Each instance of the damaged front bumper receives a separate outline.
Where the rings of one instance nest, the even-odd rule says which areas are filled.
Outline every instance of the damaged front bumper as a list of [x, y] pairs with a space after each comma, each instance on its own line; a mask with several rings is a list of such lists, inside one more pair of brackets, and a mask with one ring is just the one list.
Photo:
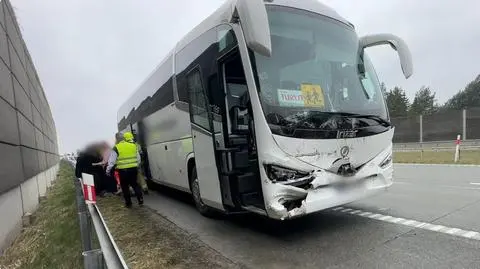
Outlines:
[[266, 210], [269, 217], [282, 220], [287, 219], [291, 219], [322, 210], [346, 204], [375, 194], [388, 188], [392, 183], [393, 166], [391, 165], [382, 169], [376, 165], [368, 165], [354, 175], [347, 177], [339, 175], [326, 171], [315, 171], [313, 180], [307, 188], [302, 188], [276, 183], [271, 183], [264, 187], [268, 194], [266, 201]]

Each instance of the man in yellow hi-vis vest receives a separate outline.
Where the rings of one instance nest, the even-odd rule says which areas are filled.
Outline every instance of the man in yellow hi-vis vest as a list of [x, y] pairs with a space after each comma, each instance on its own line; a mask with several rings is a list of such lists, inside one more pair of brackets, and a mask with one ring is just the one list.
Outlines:
[[137, 144], [133, 140], [133, 134], [130, 132], [126, 132], [123, 136], [123, 140], [114, 146], [113, 150], [109, 158], [106, 173], [109, 174], [114, 165], [118, 171], [120, 179], [120, 183], [125, 201], [125, 206], [130, 208], [132, 205], [129, 189], [130, 185], [133, 189], [137, 198], [139, 205], [143, 205], [143, 196], [142, 191], [137, 181], [138, 170], [138, 166], [141, 160]]

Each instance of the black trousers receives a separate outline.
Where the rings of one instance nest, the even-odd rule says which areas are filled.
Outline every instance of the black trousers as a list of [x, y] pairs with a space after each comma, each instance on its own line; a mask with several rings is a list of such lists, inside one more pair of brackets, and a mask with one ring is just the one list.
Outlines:
[[103, 175], [103, 182], [105, 190], [106, 191], [111, 193], [115, 193], [117, 190], [117, 185], [115, 180], [113, 176], [109, 175], [106, 175], [104, 172]]
[[132, 187], [134, 191], [137, 198], [138, 202], [143, 202], [143, 194], [141, 189], [137, 182], [137, 176], [138, 174], [136, 166], [135, 168], [122, 169], [118, 169], [120, 179], [120, 183], [125, 201], [126, 206], [127, 205], [131, 205], [132, 204], [129, 187], [130, 186]]

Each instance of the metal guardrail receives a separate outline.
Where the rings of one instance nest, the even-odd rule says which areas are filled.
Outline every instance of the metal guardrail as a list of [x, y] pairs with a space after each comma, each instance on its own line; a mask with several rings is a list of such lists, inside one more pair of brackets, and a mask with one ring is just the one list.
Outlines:
[[[89, 204], [85, 203], [81, 179], [75, 180], [76, 198], [83, 251], [82, 255], [84, 259], [84, 269], [129, 269], [118, 247], [115, 242], [113, 237], [107, 226], [105, 221], [99, 209], [96, 204]], [[93, 243], [93, 238], [94, 234], [98, 240], [100, 248], [94, 248]], [[74, 166], [75, 166], [75, 161], [67, 160]]]
[[[455, 151], [455, 141], [433, 141], [435, 142], [400, 143], [394, 143], [393, 148], [393, 152], [409, 152], [432, 151]], [[464, 140], [466, 141], [461, 141], [460, 150], [480, 150], [480, 140]]]

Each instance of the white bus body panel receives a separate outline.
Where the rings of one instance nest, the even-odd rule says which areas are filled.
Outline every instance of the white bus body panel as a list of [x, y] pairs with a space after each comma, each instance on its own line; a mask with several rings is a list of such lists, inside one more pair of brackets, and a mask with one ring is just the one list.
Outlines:
[[154, 181], [185, 191], [189, 191], [188, 174], [186, 170], [186, 158], [193, 150], [191, 144], [191, 133], [189, 113], [184, 110], [179, 109], [175, 103], [173, 103], [145, 118], [144, 122], [146, 133], [145, 137], [151, 173]]
[[393, 129], [380, 134], [360, 138], [338, 139], [300, 139], [273, 135], [274, 140], [280, 149], [289, 155], [314, 166], [318, 169], [328, 169], [330, 165], [338, 159], [342, 157], [339, 150], [346, 145], [349, 149], [348, 155], [350, 163], [355, 167], [361, 166], [374, 158], [388, 147], [392, 140], [393, 136]]

